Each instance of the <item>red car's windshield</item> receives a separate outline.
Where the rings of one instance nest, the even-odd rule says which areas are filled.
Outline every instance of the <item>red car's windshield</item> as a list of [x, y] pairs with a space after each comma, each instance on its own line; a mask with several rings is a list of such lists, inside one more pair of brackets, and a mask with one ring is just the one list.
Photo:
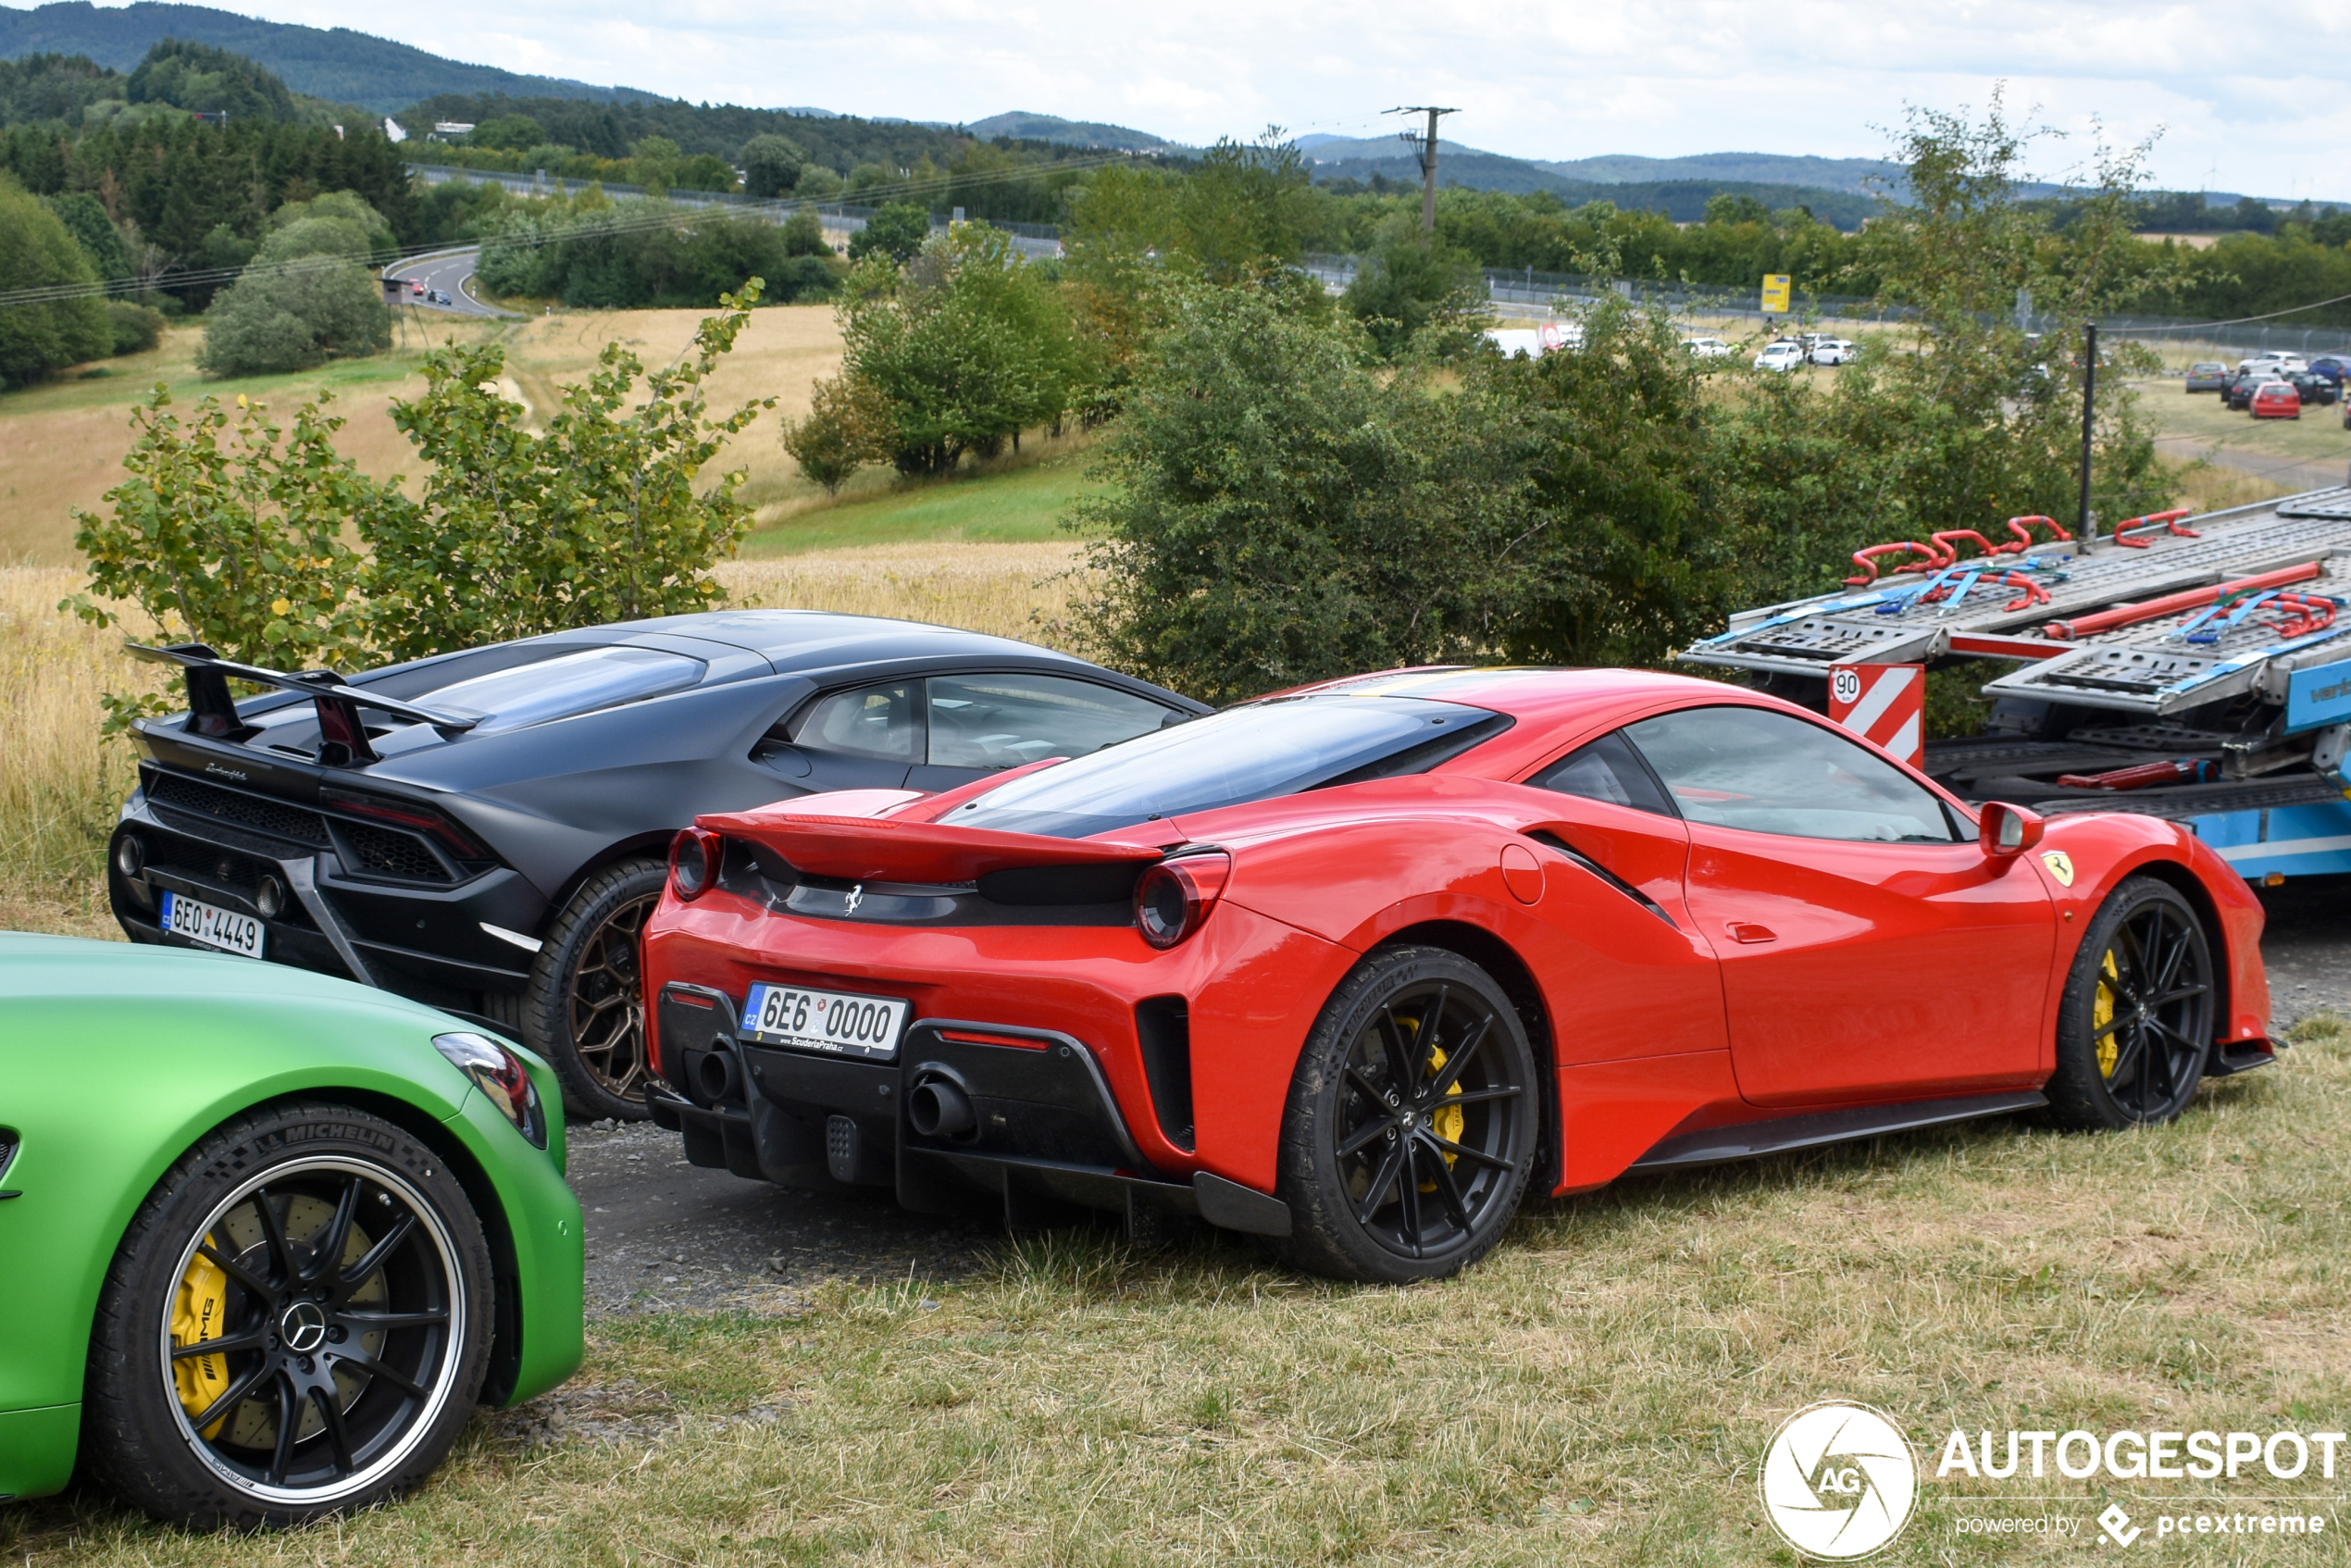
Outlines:
[[1462, 704], [1403, 697], [1325, 695], [1253, 703], [1130, 740], [1014, 780], [958, 808], [946, 819], [955, 825], [1073, 838], [1158, 818], [1285, 795], [1333, 784], [1424, 771], [1510, 727], [1509, 716]]

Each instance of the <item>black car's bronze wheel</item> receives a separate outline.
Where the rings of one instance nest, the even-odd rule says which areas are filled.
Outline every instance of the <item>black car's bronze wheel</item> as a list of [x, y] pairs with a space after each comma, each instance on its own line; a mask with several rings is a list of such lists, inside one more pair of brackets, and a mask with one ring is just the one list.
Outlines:
[[587, 879], [558, 918], [542, 947], [521, 1010], [525, 1040], [554, 1065], [564, 1082], [566, 1102], [580, 1119], [641, 1119], [648, 1114], [643, 1095], [648, 1068], [640, 960], [643, 927], [657, 902], [666, 872], [661, 862], [633, 859], [606, 868]]
[[2171, 886], [2149, 877], [2133, 877], [2118, 888], [2093, 919], [2069, 974], [2060, 1005], [2056, 1070], [2047, 1088], [2052, 1119], [2072, 1128], [2109, 1128], [2168, 1122], [2179, 1114], [2197, 1091], [2214, 1036], [2216, 977], [2208, 940], [2196, 910]]
[[1290, 1206], [1294, 1231], [1285, 1246], [1292, 1261], [1320, 1273], [1369, 1281], [1399, 1282], [1454, 1274], [1491, 1249], [1518, 1206], [1535, 1161], [1541, 1098], [1533, 1052], [1514, 1004], [1486, 972], [1451, 952], [1400, 946], [1366, 958], [1332, 996], [1302, 1052], [1284, 1124], [1279, 1193]]
[[166, 1174], [127, 1234], [106, 1282], [93, 1331], [85, 1426], [93, 1472], [116, 1490], [158, 1514], [201, 1527], [292, 1523], [367, 1506], [415, 1485], [438, 1463], [467, 1420], [486, 1369], [493, 1313], [488, 1245], [465, 1192], [440, 1157], [399, 1127], [348, 1107], [298, 1103], [252, 1114], [220, 1127]]

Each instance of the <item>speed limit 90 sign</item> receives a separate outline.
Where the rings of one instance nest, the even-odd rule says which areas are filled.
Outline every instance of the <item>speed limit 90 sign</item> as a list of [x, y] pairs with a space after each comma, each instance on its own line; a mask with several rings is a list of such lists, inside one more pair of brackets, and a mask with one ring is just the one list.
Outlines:
[[1847, 664], [1832, 666], [1829, 677], [1829, 716], [1833, 721], [1874, 742], [1897, 757], [1918, 766], [1923, 763], [1924, 666], [1920, 665]]

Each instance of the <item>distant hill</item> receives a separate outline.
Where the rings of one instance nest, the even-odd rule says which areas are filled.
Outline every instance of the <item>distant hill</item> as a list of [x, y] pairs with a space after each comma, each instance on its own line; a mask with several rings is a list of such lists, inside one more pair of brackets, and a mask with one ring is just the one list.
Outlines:
[[1901, 179], [1900, 167], [1880, 159], [1837, 158], [1733, 152], [1663, 158], [1626, 155], [1611, 155], [1567, 161], [1538, 161], [1538, 167], [1571, 179], [1606, 184], [1706, 180], [1801, 186], [1870, 197]]
[[39, 53], [81, 55], [116, 70], [131, 70], [155, 43], [167, 37], [212, 44], [249, 57], [272, 70], [297, 93], [389, 113], [439, 93], [503, 94], [621, 102], [656, 99], [658, 94], [529, 75], [453, 60], [347, 28], [322, 29], [265, 21], [203, 6], [150, 3], [102, 8], [81, 0], [64, 0], [26, 11], [0, 6], [0, 59]]
[[[1515, 193], [1548, 191], [1572, 205], [1605, 199], [1629, 209], [1661, 211], [1679, 223], [1700, 219], [1708, 201], [1717, 194], [1749, 194], [1774, 209], [1806, 205], [1821, 220], [1850, 231], [1876, 210], [1875, 198], [1832, 186], [1781, 182], [1730, 176], [1659, 178], [1640, 180], [1605, 180], [1562, 173], [1569, 166], [1512, 157], [1439, 140], [1439, 181], [1469, 188]], [[1375, 177], [1416, 185], [1422, 175], [1415, 155], [1394, 137], [1368, 138], [1301, 137], [1299, 143], [1312, 162], [1318, 183], [1347, 180], [1369, 182]], [[1841, 160], [1793, 158], [1768, 160], [1756, 154], [1755, 159], [1790, 165], [1832, 165]], [[1626, 158], [1586, 162], [1672, 165], [1696, 161]]]
[[1174, 148], [1177, 145], [1149, 132], [1106, 123], [1074, 121], [1052, 115], [1027, 111], [1011, 111], [969, 123], [964, 129], [982, 139], [1004, 137], [1064, 145], [1119, 150], [1151, 151]]

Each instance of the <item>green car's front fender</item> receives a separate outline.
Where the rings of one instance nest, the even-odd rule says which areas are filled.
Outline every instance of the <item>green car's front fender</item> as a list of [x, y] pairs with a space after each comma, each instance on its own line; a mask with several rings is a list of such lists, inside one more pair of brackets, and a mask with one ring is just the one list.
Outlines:
[[21, 1139], [0, 1201], [0, 1251], [11, 1276], [0, 1298], [0, 1494], [30, 1495], [61, 1486], [74, 1457], [52, 1441], [80, 1400], [96, 1301], [123, 1233], [162, 1175], [198, 1140], [235, 1114], [274, 1101], [305, 1098], [347, 1104], [392, 1119], [441, 1148], [471, 1194], [499, 1260], [501, 1347], [493, 1394], [523, 1399], [566, 1377], [580, 1360], [583, 1254], [579, 1207], [561, 1177], [560, 1089], [543, 1063], [529, 1061], [551, 1122], [551, 1149], [536, 1150], [431, 1046], [431, 1036], [467, 1026], [394, 996], [277, 965], [150, 947], [0, 935], [0, 1123]]

